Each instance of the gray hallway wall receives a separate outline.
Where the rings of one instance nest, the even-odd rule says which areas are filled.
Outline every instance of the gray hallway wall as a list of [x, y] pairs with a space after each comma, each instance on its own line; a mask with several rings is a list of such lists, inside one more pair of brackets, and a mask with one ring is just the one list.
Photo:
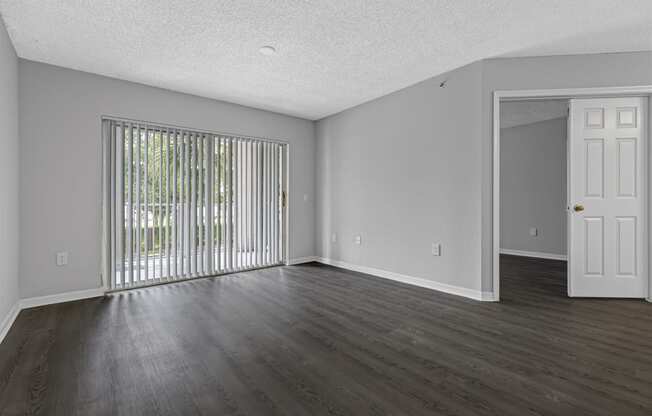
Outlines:
[[[501, 198], [501, 241], [500, 248], [504, 249], [565, 255], [567, 242], [566, 229], [566, 144], [567, 134], [566, 117], [501, 129], [501, 182], [500, 186]], [[537, 228], [539, 235], [531, 236], [529, 232], [531, 227]]]

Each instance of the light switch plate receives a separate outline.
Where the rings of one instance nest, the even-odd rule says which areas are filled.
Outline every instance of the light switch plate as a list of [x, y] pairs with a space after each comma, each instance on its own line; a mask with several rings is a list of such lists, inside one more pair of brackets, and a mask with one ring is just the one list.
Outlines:
[[530, 236], [537, 236], [538, 234], [538, 229], [535, 227], [531, 227], [529, 231]]
[[361, 245], [361, 235], [356, 235], [354, 238], [354, 243], [357, 245]]
[[437, 243], [432, 243], [432, 249], [431, 247], [432, 255], [435, 256], [441, 256], [441, 244]]

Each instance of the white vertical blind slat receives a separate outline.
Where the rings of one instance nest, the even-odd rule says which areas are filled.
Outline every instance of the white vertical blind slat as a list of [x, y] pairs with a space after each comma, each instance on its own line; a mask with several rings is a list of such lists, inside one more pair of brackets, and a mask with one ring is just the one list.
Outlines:
[[248, 140], [245, 141], [245, 174], [246, 176], [244, 193], [245, 195], [245, 213], [246, 218], [245, 221], [245, 230], [246, 240], [245, 244], [246, 254], [246, 262], [245, 266], [248, 268], [251, 267], [251, 168], [250, 170], [251, 162], [251, 142]]
[[[120, 273], [119, 283], [120, 287], [124, 287], [125, 270], [124, 249], [125, 225], [125, 221], [124, 216], [125, 212], [124, 205], [124, 186], [125, 182], [124, 161], [125, 138], [123, 123], [117, 123], [117, 152], [116, 159], [117, 163], [116, 170], [116, 177], [117, 181], [116, 190], [116, 215], [117, 219], [115, 224], [117, 237], [116, 243], [117, 249], [117, 268]], [[116, 282], [115, 277], [112, 277], [112, 282]]]
[[276, 161], [277, 165], [276, 170], [276, 194], [275, 199], [276, 219], [277, 223], [276, 227], [277, 231], [276, 237], [277, 245], [276, 262], [280, 264], [281, 258], [282, 235], [281, 230], [281, 190], [282, 192], [281, 183], [281, 176], [282, 178], [281, 169], [282, 165], [281, 160], [281, 147], [280, 144], [277, 148]]
[[186, 136], [184, 132], [180, 130], [178, 138], [178, 189], [177, 196], [178, 236], [177, 235], [178, 252], [177, 264], [178, 270], [178, 277], [185, 275], [185, 264], [184, 260], [185, 256], [185, 252], [184, 248], [185, 242], [185, 215], [186, 209], [185, 200], [186, 184], [185, 186], [186, 172], [186, 143], [185, 145]]
[[273, 264], [272, 253], [273, 239], [273, 217], [272, 194], [273, 186], [272, 188], [273, 165], [273, 161], [272, 156], [273, 152], [274, 144], [270, 143], [268, 146], [268, 165], [269, 165], [267, 181], [268, 183], [268, 196], [267, 200], [268, 222], [268, 264]]
[[214, 210], [213, 199], [213, 149], [213, 136], [207, 135], [205, 144], [206, 148], [205, 155], [206, 153], [206, 186], [205, 195], [206, 217], [206, 266], [207, 274], [214, 274], [213, 263], [213, 254], [214, 250], [213, 239]]
[[281, 167], [280, 158], [280, 146], [277, 146], [275, 159], [276, 163], [275, 174], [275, 189], [276, 187], [274, 206], [275, 210], [276, 228], [276, 235], [275, 239], [276, 243], [276, 247], [275, 262], [278, 263], [280, 262], [280, 246], [281, 242], [280, 221], [280, 193], [281, 189], [280, 184], [280, 165]]
[[184, 203], [185, 207], [184, 211], [185, 215], [185, 224], [183, 237], [184, 243], [184, 254], [182, 260], [184, 267], [184, 274], [191, 275], [191, 247], [190, 240], [192, 223], [191, 188], [191, 169], [192, 149], [191, 147], [192, 133], [186, 134], [184, 146], [185, 148], [185, 180]]
[[133, 207], [133, 154], [134, 150], [133, 139], [133, 126], [129, 123], [127, 127], [128, 135], [128, 190], [127, 199], [128, 197], [127, 213], [128, 217], [127, 230], [127, 244], [128, 248], [127, 253], [127, 260], [126, 264], [129, 272], [127, 286], [131, 285], [133, 281], [133, 270], [134, 248], [133, 238], [134, 234], [133, 226], [134, 222]]
[[244, 268], [244, 256], [245, 254], [243, 249], [244, 233], [244, 216], [245, 214], [243, 210], [245, 206], [244, 203], [243, 181], [244, 177], [242, 170], [244, 163], [244, 150], [242, 141], [238, 140], [237, 145], [238, 160], [237, 165], [237, 176], [238, 176], [236, 193], [237, 195], [237, 209], [238, 217], [237, 215], [238, 229], [238, 253], [237, 257], [238, 261], [238, 266], [240, 269]]
[[148, 193], [149, 189], [148, 185], [149, 169], [149, 148], [148, 144], [149, 140], [149, 130], [145, 127], [144, 142], [144, 151], [145, 155], [144, 160], [144, 173], [143, 177], [144, 187], [144, 237], [145, 241], [144, 243], [145, 247], [144, 254], [145, 261], [144, 274], [145, 281], [149, 280], [149, 264], [148, 260], [149, 252], [148, 236], [149, 230], [149, 202]]
[[108, 241], [106, 241], [107, 247], [109, 264], [108, 267], [108, 275], [103, 275], [104, 283], [108, 288], [114, 285], [113, 279], [116, 274], [116, 242], [117, 238], [116, 231], [117, 227], [115, 226], [116, 220], [116, 176], [113, 170], [116, 165], [116, 133], [113, 125], [107, 125], [106, 130], [110, 137], [110, 141], [108, 147], [110, 154], [108, 160], [108, 166], [104, 169], [105, 174], [110, 175], [106, 183], [109, 188], [107, 195], [108, 199], [107, 201], [109, 205], [106, 214], [110, 223], [107, 224], [108, 229], [104, 231], [108, 233]]
[[264, 143], [264, 174], [263, 178], [264, 184], [264, 201], [263, 205], [264, 215], [264, 263], [268, 265], [269, 259], [269, 228], [269, 170], [269, 150], [270, 146], [268, 143]]
[[217, 271], [222, 272], [222, 255], [223, 231], [224, 227], [222, 218], [223, 212], [222, 203], [223, 205], [222, 186], [222, 138], [218, 136], [216, 139], [217, 145], [216, 153], [217, 161], [216, 165], [217, 177], [216, 185], [217, 211], [217, 222], [218, 226], [217, 239], [217, 252], [216, 257]]
[[261, 254], [262, 258], [261, 262], [263, 265], [266, 264], [267, 231], [267, 219], [266, 204], [265, 204], [267, 196], [267, 144], [262, 142], [262, 157], [261, 194], [261, 205], [260, 203], [261, 211], [262, 222], [261, 233]]
[[260, 207], [261, 207], [262, 195], [262, 181], [260, 180], [263, 171], [262, 168], [261, 143], [257, 141], [256, 146], [256, 177], [255, 175], [256, 183], [255, 195], [256, 199], [256, 208], [255, 206], [256, 214], [256, 266], [262, 266], [262, 249], [263, 245], [262, 236], [262, 215]]
[[111, 148], [112, 142], [112, 136], [110, 131], [110, 127], [105, 124], [102, 127], [102, 135], [107, 138], [101, 142], [103, 155], [101, 168], [102, 176], [102, 239], [101, 245], [102, 249], [101, 264], [101, 276], [102, 284], [108, 283], [112, 272], [112, 255], [110, 234], [111, 232], [111, 213], [110, 209], [112, 200], [111, 189], [111, 179], [113, 176], [110, 171], [111, 167], [112, 152]]
[[272, 172], [271, 176], [272, 188], [270, 206], [272, 213], [272, 246], [271, 261], [273, 264], [276, 263], [277, 247], [277, 215], [275, 199], [277, 199], [277, 190], [276, 181], [277, 177], [276, 172], [277, 165], [276, 161], [277, 153], [277, 145], [272, 145]]
[[206, 196], [207, 179], [206, 168], [206, 135], [202, 133], [200, 141], [200, 147], [201, 167], [199, 172], [200, 188], [198, 195], [198, 199], [201, 203], [199, 226], [201, 227], [199, 235], [200, 239], [199, 275], [203, 276], [207, 274], [206, 261], [206, 255], [207, 245], [206, 236], [208, 224], [207, 223], [207, 218], [206, 207], [207, 209]]
[[242, 215], [240, 211], [242, 205], [240, 200], [242, 196], [242, 189], [240, 186], [240, 140], [235, 141], [235, 170], [234, 168], [235, 176], [234, 186], [235, 200], [234, 208], [235, 218], [235, 253], [235, 269], [238, 270], [242, 267], [240, 256], [242, 251], [242, 247], [240, 247], [240, 242], [242, 231], [240, 228], [240, 222], [242, 218]]
[[172, 212], [172, 224], [171, 228], [172, 232], [172, 240], [170, 243], [170, 247], [173, 251], [173, 270], [171, 274], [174, 280], [178, 275], [178, 167], [178, 134], [176, 130], [173, 131], [172, 152], [172, 173], [173, 177], [172, 184], [172, 204], [171, 208]]
[[230, 171], [232, 176], [230, 181], [231, 191], [231, 202], [230, 206], [231, 214], [231, 239], [232, 243], [231, 262], [231, 270], [238, 270], [238, 264], [237, 260], [238, 252], [238, 231], [237, 224], [238, 220], [237, 203], [237, 179], [238, 153], [237, 142], [231, 138], [231, 161], [232, 165]]
[[[162, 280], [164, 279], [163, 266], [164, 227], [163, 216], [163, 195], [164, 175], [163, 167], [164, 165], [164, 133], [162, 129], [158, 133], [158, 139], [159, 169], [158, 180], [159, 178], [158, 191], [158, 204], [157, 209], [158, 217], [158, 231], [157, 229], [159, 272], [158, 276]], [[157, 218], [155, 214], [153, 218]]]
[[191, 134], [189, 138], [190, 145], [189, 188], [189, 232], [188, 236], [189, 256], [189, 268], [191, 276], [196, 274], [196, 229], [197, 221], [196, 192], [196, 134]]
[[237, 218], [236, 205], [237, 198], [236, 191], [236, 174], [237, 154], [237, 150], [234, 139], [230, 137], [230, 150], [231, 148], [230, 161], [231, 165], [229, 171], [231, 176], [229, 181], [230, 193], [230, 201], [229, 210], [231, 214], [231, 218], [230, 222], [231, 226], [231, 231], [230, 235], [231, 247], [230, 259], [231, 265], [230, 269], [236, 271], [237, 267], [236, 257], [237, 253], [236, 239], [237, 235], [236, 218]]
[[197, 275], [203, 275], [203, 230], [204, 232], [203, 225], [204, 220], [203, 217], [203, 182], [204, 178], [203, 171], [203, 135], [200, 135], [197, 140], [197, 166], [198, 170], [197, 177], [197, 190], [196, 194], [197, 214], [197, 250], [196, 263], [197, 261], [196, 272]]
[[140, 283], [141, 277], [141, 230], [142, 224], [141, 219], [142, 215], [141, 208], [141, 187], [142, 183], [141, 178], [142, 173], [141, 172], [142, 153], [141, 149], [142, 141], [141, 143], [140, 125], [136, 125], [136, 137], [135, 141], [136, 149], [136, 180], [135, 184], [136, 188], [136, 257], [136, 263], [134, 266], [136, 269], [136, 281]]
[[226, 244], [225, 253], [225, 268], [227, 271], [231, 269], [232, 260], [231, 243], [231, 220], [232, 216], [231, 203], [231, 180], [232, 176], [231, 171], [232, 164], [231, 159], [232, 152], [231, 147], [231, 142], [229, 138], [225, 138], [225, 153], [226, 151], [225, 160], [225, 200], [226, 198], [225, 207], [225, 246]]
[[252, 177], [252, 197], [253, 201], [252, 206], [252, 232], [253, 238], [252, 242], [253, 256], [253, 261], [254, 267], [258, 267], [260, 263], [259, 258], [260, 251], [258, 246], [260, 241], [259, 236], [259, 226], [258, 205], [259, 197], [258, 192], [259, 158], [258, 143], [253, 140], [252, 147], [252, 168], [253, 172]]

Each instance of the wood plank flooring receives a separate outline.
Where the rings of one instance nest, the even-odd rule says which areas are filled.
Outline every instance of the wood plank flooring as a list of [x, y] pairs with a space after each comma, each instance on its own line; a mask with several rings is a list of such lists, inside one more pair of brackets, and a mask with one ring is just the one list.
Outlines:
[[564, 262], [504, 256], [502, 260], [502, 303], [483, 303], [318, 264], [273, 268], [132, 291], [101, 298], [23, 310], [0, 348], [0, 415], [9, 415], [515, 415], [652, 415], [652, 305], [638, 300], [566, 299]]

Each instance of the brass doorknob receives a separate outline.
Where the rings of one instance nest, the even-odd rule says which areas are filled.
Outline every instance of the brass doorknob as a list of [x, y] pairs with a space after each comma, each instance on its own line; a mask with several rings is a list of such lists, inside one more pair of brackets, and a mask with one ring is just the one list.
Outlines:
[[573, 206], [573, 210], [576, 212], [580, 212], [584, 211], [585, 208], [584, 207], [582, 204], [576, 204]]

